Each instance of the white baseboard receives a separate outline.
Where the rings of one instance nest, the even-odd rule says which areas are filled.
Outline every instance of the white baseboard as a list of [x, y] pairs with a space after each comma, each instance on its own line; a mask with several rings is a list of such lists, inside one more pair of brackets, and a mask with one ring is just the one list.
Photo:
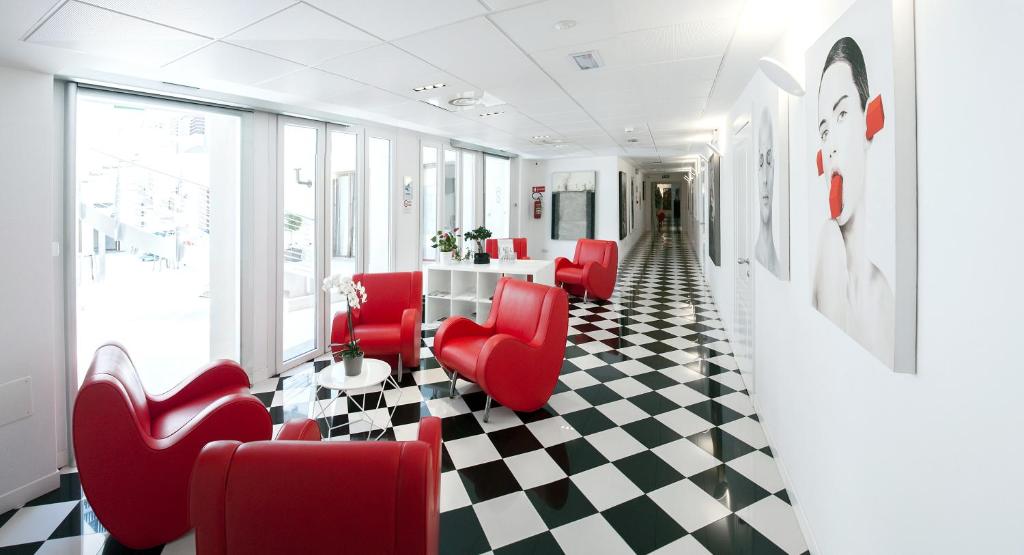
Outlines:
[[42, 495], [58, 488], [60, 484], [59, 472], [56, 469], [51, 472], [27, 484], [9, 492], [0, 495], [0, 514], [15, 508], [21, 507], [26, 503]]
[[814, 537], [803, 509], [803, 505], [798, 501], [798, 497], [793, 489], [791, 480], [776, 444], [772, 439], [771, 435], [755, 396], [751, 396], [751, 401], [760, 421], [761, 427], [770, 448], [778, 470], [791, 504], [794, 510], [798, 523], [807, 545], [808, 551], [812, 554], [821, 552]]

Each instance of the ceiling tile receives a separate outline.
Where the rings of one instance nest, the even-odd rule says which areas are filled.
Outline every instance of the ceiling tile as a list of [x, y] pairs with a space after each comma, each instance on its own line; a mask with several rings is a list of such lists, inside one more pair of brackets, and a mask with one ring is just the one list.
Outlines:
[[301, 65], [225, 43], [216, 42], [166, 66], [167, 70], [174, 74], [179, 74], [190, 78], [213, 79], [244, 84], [253, 84], [269, 80], [303, 68]]
[[293, 0], [107, 0], [89, 0], [92, 4], [214, 38], [220, 38], [257, 21], [296, 2]]
[[532, 80], [548, 80], [541, 71], [485, 18], [475, 18], [396, 41], [396, 45], [472, 84], [487, 89], [511, 83], [528, 83]]
[[307, 0], [312, 4], [360, 28], [388, 41], [486, 13], [484, 7], [475, 0], [371, 0]]
[[356, 51], [380, 43], [378, 39], [306, 4], [298, 4], [229, 36], [225, 41], [271, 54], [307, 65], [313, 65], [342, 54]]
[[102, 57], [121, 59], [152, 66], [160, 66], [208, 43], [209, 39], [75, 1], [71, 1], [63, 6], [26, 40], [31, 43], [72, 50]]
[[536, 2], [539, 0], [482, 0], [490, 9], [495, 11], [508, 9]]
[[[688, 22], [721, 19], [735, 20], [742, 5], [742, 0], [648, 0], [641, 2], [634, 0], [553, 0], [546, 2], [536, 3], [493, 15], [492, 19], [529, 53], [559, 47], [567, 47], [608, 38], [618, 34]], [[570, 29], [556, 30], [553, 25], [560, 20], [574, 20], [577, 24]]]
[[366, 86], [345, 78], [312, 68], [306, 68], [259, 84], [261, 88], [268, 89], [314, 100], [340, 103], [347, 93], [351, 93], [366, 88]]
[[[382, 44], [361, 51], [337, 57], [317, 66], [327, 71], [388, 90], [394, 93], [417, 98], [428, 98], [435, 96], [456, 95], [460, 93], [474, 91], [473, 87], [426, 62], [389, 44]], [[444, 82], [445, 87], [431, 91], [413, 92], [414, 87]]]

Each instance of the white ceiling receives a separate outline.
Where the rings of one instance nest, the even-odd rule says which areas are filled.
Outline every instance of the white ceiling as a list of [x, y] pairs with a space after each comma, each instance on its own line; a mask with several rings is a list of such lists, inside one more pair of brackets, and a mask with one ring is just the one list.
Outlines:
[[[11, 63], [71, 77], [96, 75], [200, 87], [201, 92], [262, 100], [330, 114], [404, 126], [539, 158], [590, 155], [622, 155], [649, 169], [671, 168], [704, 147], [699, 139], [709, 117], [725, 111], [753, 73], [756, 61], [776, 42], [784, 27], [785, 0], [310, 0], [6, 0], [0, 4], [0, 57]], [[484, 97], [488, 105], [450, 113], [420, 102], [425, 100], [446, 106], [449, 99], [462, 95]], [[594, 50], [604, 64], [596, 70], [580, 71], [569, 54]], [[413, 87], [444, 82], [444, 88], [414, 93]], [[570, 29], [556, 30], [556, 21], [575, 20]]]

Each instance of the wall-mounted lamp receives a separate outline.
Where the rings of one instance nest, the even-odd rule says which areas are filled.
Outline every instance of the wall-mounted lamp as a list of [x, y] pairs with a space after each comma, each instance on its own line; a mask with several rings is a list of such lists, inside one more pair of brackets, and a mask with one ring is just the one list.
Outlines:
[[760, 69], [773, 83], [784, 91], [794, 96], [803, 96], [805, 92], [804, 88], [800, 82], [781, 62], [769, 57], [761, 57], [758, 63]]

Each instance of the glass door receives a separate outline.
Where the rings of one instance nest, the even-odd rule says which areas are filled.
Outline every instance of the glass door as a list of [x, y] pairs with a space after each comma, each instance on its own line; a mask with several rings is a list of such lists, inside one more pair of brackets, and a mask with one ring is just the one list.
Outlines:
[[98, 347], [113, 340], [123, 344], [135, 363], [143, 386], [152, 394], [167, 391], [213, 358], [240, 358], [240, 206], [242, 113], [228, 110], [124, 94], [80, 89], [76, 97], [74, 127], [75, 187], [66, 201], [74, 205], [74, 219], [66, 223], [74, 228], [74, 281], [68, 285], [74, 302], [73, 331], [77, 376], [80, 384]]
[[282, 362], [286, 368], [318, 353], [322, 348], [319, 331], [323, 320], [318, 316], [323, 313], [321, 287], [324, 270], [321, 255], [323, 247], [323, 219], [319, 215], [324, 197], [324, 185], [322, 177], [325, 124], [293, 118], [279, 117], [279, 204], [281, 257], [278, 275], [280, 297], [279, 328]]
[[391, 226], [391, 194], [393, 179], [392, 162], [394, 158], [395, 141], [392, 135], [367, 128], [366, 135], [366, 183], [365, 234], [364, 271], [373, 273], [388, 272], [392, 269]]
[[511, 211], [511, 163], [509, 159], [490, 155], [484, 155], [484, 195], [485, 205], [484, 224], [492, 233], [495, 238], [509, 238]]
[[458, 196], [458, 179], [459, 175], [458, 152], [453, 149], [445, 149], [443, 172], [444, 179], [443, 194], [440, 212], [441, 227], [449, 230], [459, 227]]
[[424, 145], [421, 149], [421, 197], [420, 201], [421, 207], [421, 239], [422, 253], [421, 257], [423, 261], [432, 261], [436, 259], [436, 249], [432, 247], [431, 238], [439, 228], [438, 221], [438, 213], [439, 147]]
[[[327, 275], [339, 275], [351, 276], [359, 272], [362, 266], [361, 229], [362, 195], [361, 167], [362, 141], [361, 130], [329, 125], [327, 135], [326, 183], [327, 187], [326, 242], [328, 246], [326, 263]], [[332, 291], [326, 316], [325, 336], [329, 339], [330, 327], [334, 314], [345, 309], [344, 298]]]
[[477, 216], [476, 193], [478, 156], [474, 152], [463, 150], [460, 152], [461, 158], [460, 162], [461, 168], [461, 193], [460, 197], [461, 209], [461, 227], [465, 230], [470, 230], [476, 228]]

